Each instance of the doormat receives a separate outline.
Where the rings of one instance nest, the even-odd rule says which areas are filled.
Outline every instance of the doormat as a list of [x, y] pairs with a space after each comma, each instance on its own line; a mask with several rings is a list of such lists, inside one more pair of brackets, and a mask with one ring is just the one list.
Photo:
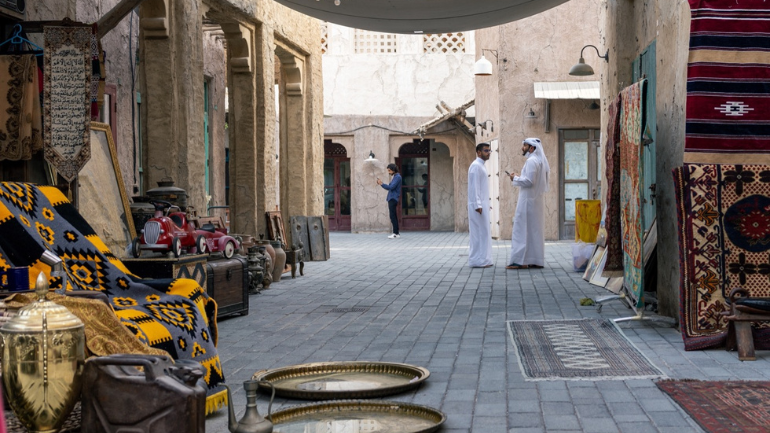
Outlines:
[[766, 433], [770, 424], [770, 382], [764, 381], [749, 382], [735, 381], [660, 381], [656, 385], [666, 393], [678, 404], [706, 431], [710, 433]]
[[520, 368], [526, 380], [615, 380], [665, 378], [664, 374], [643, 355], [625, 336], [615, 323], [609, 320], [591, 319], [575, 320], [507, 321], [509, 334], [517, 353]]

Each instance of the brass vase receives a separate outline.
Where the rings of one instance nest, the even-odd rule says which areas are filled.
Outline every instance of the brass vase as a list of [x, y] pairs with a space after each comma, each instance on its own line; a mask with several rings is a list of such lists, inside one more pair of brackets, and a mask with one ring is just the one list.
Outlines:
[[2, 355], [2, 378], [9, 404], [19, 420], [29, 431], [43, 433], [59, 431], [80, 397], [81, 379], [85, 358], [85, 339], [83, 323], [66, 308], [46, 299], [49, 287], [45, 275], [41, 273], [37, 278], [35, 290], [38, 300], [20, 309], [18, 314], [0, 328], [3, 344]]

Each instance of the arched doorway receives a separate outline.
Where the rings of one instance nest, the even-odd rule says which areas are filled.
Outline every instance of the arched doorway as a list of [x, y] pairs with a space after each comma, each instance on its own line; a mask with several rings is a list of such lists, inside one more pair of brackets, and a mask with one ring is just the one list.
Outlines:
[[400, 229], [405, 231], [430, 230], [430, 140], [421, 140], [417, 139], [410, 143], [404, 144], [399, 150], [399, 155], [395, 163], [399, 166], [402, 179], [402, 194], [399, 207], [399, 223]]
[[338, 143], [334, 143], [330, 140], [324, 140], [324, 213], [329, 217], [329, 231], [351, 231], [351, 178], [350, 159], [344, 146]]

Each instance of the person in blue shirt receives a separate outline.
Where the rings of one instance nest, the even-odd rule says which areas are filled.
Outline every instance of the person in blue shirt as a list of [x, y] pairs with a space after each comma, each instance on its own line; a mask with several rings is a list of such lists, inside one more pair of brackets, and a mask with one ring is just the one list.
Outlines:
[[391, 163], [387, 167], [388, 174], [393, 177], [389, 184], [384, 183], [377, 177], [377, 184], [388, 191], [386, 199], [389, 207], [390, 217], [393, 229], [393, 233], [387, 237], [391, 239], [400, 238], [397, 214], [397, 207], [401, 194], [402, 179], [396, 164]]

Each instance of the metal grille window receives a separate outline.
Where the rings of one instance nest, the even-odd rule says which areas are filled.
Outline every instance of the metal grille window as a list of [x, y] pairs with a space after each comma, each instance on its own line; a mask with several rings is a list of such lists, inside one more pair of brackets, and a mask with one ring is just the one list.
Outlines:
[[366, 54], [370, 53], [374, 54], [381, 53], [388, 53], [393, 54], [397, 53], [397, 40], [395, 34], [373, 32], [364, 30], [356, 29], [355, 34], [355, 54]]
[[323, 21], [320, 25], [321, 35], [321, 52], [322, 54], [326, 54], [328, 50], [328, 23]]
[[430, 54], [451, 53], [466, 53], [466, 46], [465, 35], [462, 33], [446, 33], [444, 34], [425, 34], [423, 37], [423, 45], [424, 53]]

